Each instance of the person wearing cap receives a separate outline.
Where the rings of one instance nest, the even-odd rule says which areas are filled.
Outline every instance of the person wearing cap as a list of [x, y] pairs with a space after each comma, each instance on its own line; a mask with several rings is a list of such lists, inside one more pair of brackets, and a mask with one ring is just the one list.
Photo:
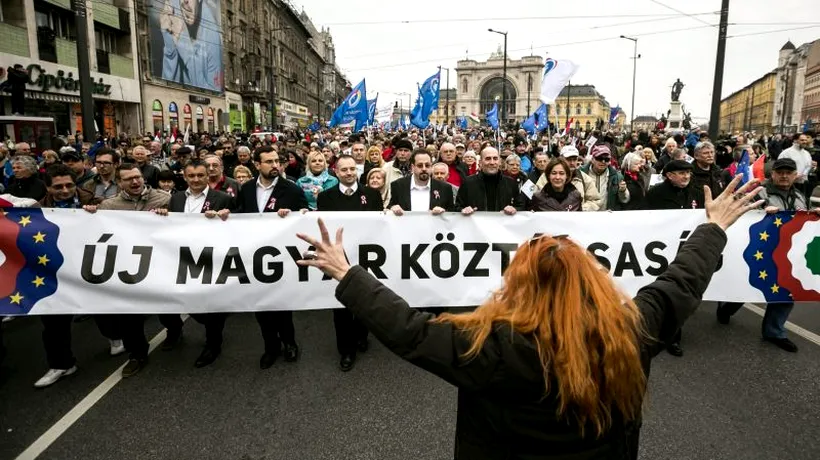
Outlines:
[[75, 183], [78, 187], [84, 187], [86, 184], [94, 179], [94, 175], [86, 166], [86, 162], [87, 156], [77, 152], [73, 147], [63, 147], [60, 151], [60, 158], [61, 162], [70, 168], [73, 172], [76, 178]]
[[[575, 188], [581, 195], [583, 199], [582, 211], [597, 211], [602, 208], [602, 199], [593, 179], [588, 175], [580, 170], [579, 167], [582, 163], [578, 149], [570, 144], [561, 149], [560, 156], [566, 160], [570, 168], [571, 179], [570, 181]], [[541, 175], [536, 184], [536, 190], [539, 190], [545, 186], [548, 179], [545, 175]]]
[[412, 175], [412, 166], [410, 161], [410, 157], [413, 149], [413, 144], [409, 141], [405, 139], [400, 139], [393, 142], [393, 148], [395, 152], [393, 160], [384, 164], [383, 168], [385, 171], [385, 182], [388, 189], [386, 197], [388, 203], [391, 198], [390, 184], [400, 178]]
[[[653, 210], [676, 209], [692, 209], [703, 208], [703, 192], [695, 191], [692, 182], [693, 165], [684, 160], [670, 160], [663, 170], [664, 181], [650, 188], [646, 194], [646, 209]], [[682, 357], [683, 353], [680, 343], [682, 335], [679, 329], [667, 344], [667, 351], [674, 356]]]
[[812, 157], [810, 151], [813, 140], [808, 134], [803, 133], [795, 135], [792, 146], [787, 149], [783, 150], [777, 158], [791, 159], [796, 164], [797, 172], [796, 183], [804, 194], [810, 194], [810, 190], [807, 189], [810, 175], [816, 167], [812, 162]]
[[628, 189], [623, 174], [611, 165], [612, 157], [610, 148], [604, 144], [597, 144], [592, 147], [590, 155], [591, 162], [579, 168], [581, 172], [585, 173], [592, 178], [601, 197], [601, 206], [599, 210], [615, 210], [619, 209], [620, 205], [628, 203], [630, 199], [630, 193]]
[[[763, 183], [763, 189], [758, 195], [764, 202], [764, 209], [769, 215], [785, 211], [809, 211], [820, 215], [820, 207], [809, 202], [807, 198], [796, 184], [799, 176], [798, 167], [794, 160], [783, 156], [784, 151], [773, 164], [771, 178]], [[785, 324], [794, 305], [793, 301], [781, 303], [768, 303], [762, 322], [762, 335], [764, 340], [788, 352], [797, 352], [799, 347], [786, 336]], [[722, 324], [729, 324], [731, 316], [739, 310], [743, 304], [735, 302], [720, 302], [716, 314], [718, 321]]]
[[514, 152], [520, 159], [520, 170], [526, 174], [528, 174], [532, 169], [532, 161], [527, 151], [528, 146], [526, 141], [524, 137], [516, 136], [514, 143]]

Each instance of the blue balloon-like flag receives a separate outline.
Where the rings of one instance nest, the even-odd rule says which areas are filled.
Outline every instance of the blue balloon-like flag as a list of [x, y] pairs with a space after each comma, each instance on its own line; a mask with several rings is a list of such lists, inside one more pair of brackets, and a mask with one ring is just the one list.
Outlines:
[[495, 102], [493, 107], [490, 111], [486, 113], [487, 120], [490, 125], [493, 129], [497, 130], [499, 126], [498, 111], [498, 104]]
[[355, 121], [362, 124], [367, 123], [368, 117], [365, 80], [363, 79], [351, 92], [342, 103], [335, 111], [332, 116], [329, 123], [329, 127], [333, 127], [339, 125], [348, 123]]
[[547, 126], [548, 120], [548, 106], [542, 103], [522, 124], [520, 127], [532, 135]]

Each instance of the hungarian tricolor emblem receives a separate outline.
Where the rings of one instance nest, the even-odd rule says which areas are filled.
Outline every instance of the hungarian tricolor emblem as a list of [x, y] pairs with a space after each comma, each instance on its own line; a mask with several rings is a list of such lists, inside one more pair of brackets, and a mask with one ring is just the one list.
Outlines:
[[781, 212], [776, 214], [768, 215], [750, 227], [750, 242], [743, 254], [744, 259], [750, 270], [749, 279], [750, 284], [763, 293], [767, 302], [820, 301], [820, 216], [806, 212]]

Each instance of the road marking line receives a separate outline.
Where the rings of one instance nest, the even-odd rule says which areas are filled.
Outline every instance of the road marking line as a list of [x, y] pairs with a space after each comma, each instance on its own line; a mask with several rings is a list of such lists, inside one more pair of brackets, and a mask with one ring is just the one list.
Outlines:
[[[785, 325], [786, 329], [793, 332], [816, 345], [820, 346], [820, 336], [791, 322], [787, 321]], [[744, 307], [762, 317], [765, 315], [765, 309], [749, 303], [745, 303]]]
[[[126, 366], [127, 361], [104, 380], [84, 398], [25, 450], [17, 456], [15, 460], [34, 460], [40, 455], [110, 391], [114, 386], [122, 380], [122, 369]], [[163, 329], [149, 341], [149, 356], [166, 337], [166, 329]], [[186, 321], [189, 315], [182, 315], [182, 321]]]

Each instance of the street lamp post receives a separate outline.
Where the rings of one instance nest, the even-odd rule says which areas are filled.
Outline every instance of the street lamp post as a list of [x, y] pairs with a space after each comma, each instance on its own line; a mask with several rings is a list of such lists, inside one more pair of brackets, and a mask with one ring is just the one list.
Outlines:
[[506, 85], [507, 83], [507, 36], [508, 32], [503, 32], [495, 30], [491, 28], [487, 30], [490, 32], [499, 34], [504, 36], [504, 53], [502, 90], [502, 123], [506, 123], [507, 117], [506, 119], [507, 107], [506, 105], [507, 101]]
[[439, 70], [446, 70], [446, 78], [445, 95], [446, 99], [445, 108], [445, 125], [449, 126], [449, 104], [450, 100], [449, 85], [449, 70], [451, 69], [439, 66]]
[[634, 131], [635, 109], [635, 101], [636, 79], [636, 69], [637, 59], [641, 57], [637, 53], [637, 43], [638, 39], [625, 36], [621, 34], [620, 38], [625, 39], [632, 41], [634, 45], [633, 58], [633, 72], [631, 112], [630, 113], [630, 134]]

